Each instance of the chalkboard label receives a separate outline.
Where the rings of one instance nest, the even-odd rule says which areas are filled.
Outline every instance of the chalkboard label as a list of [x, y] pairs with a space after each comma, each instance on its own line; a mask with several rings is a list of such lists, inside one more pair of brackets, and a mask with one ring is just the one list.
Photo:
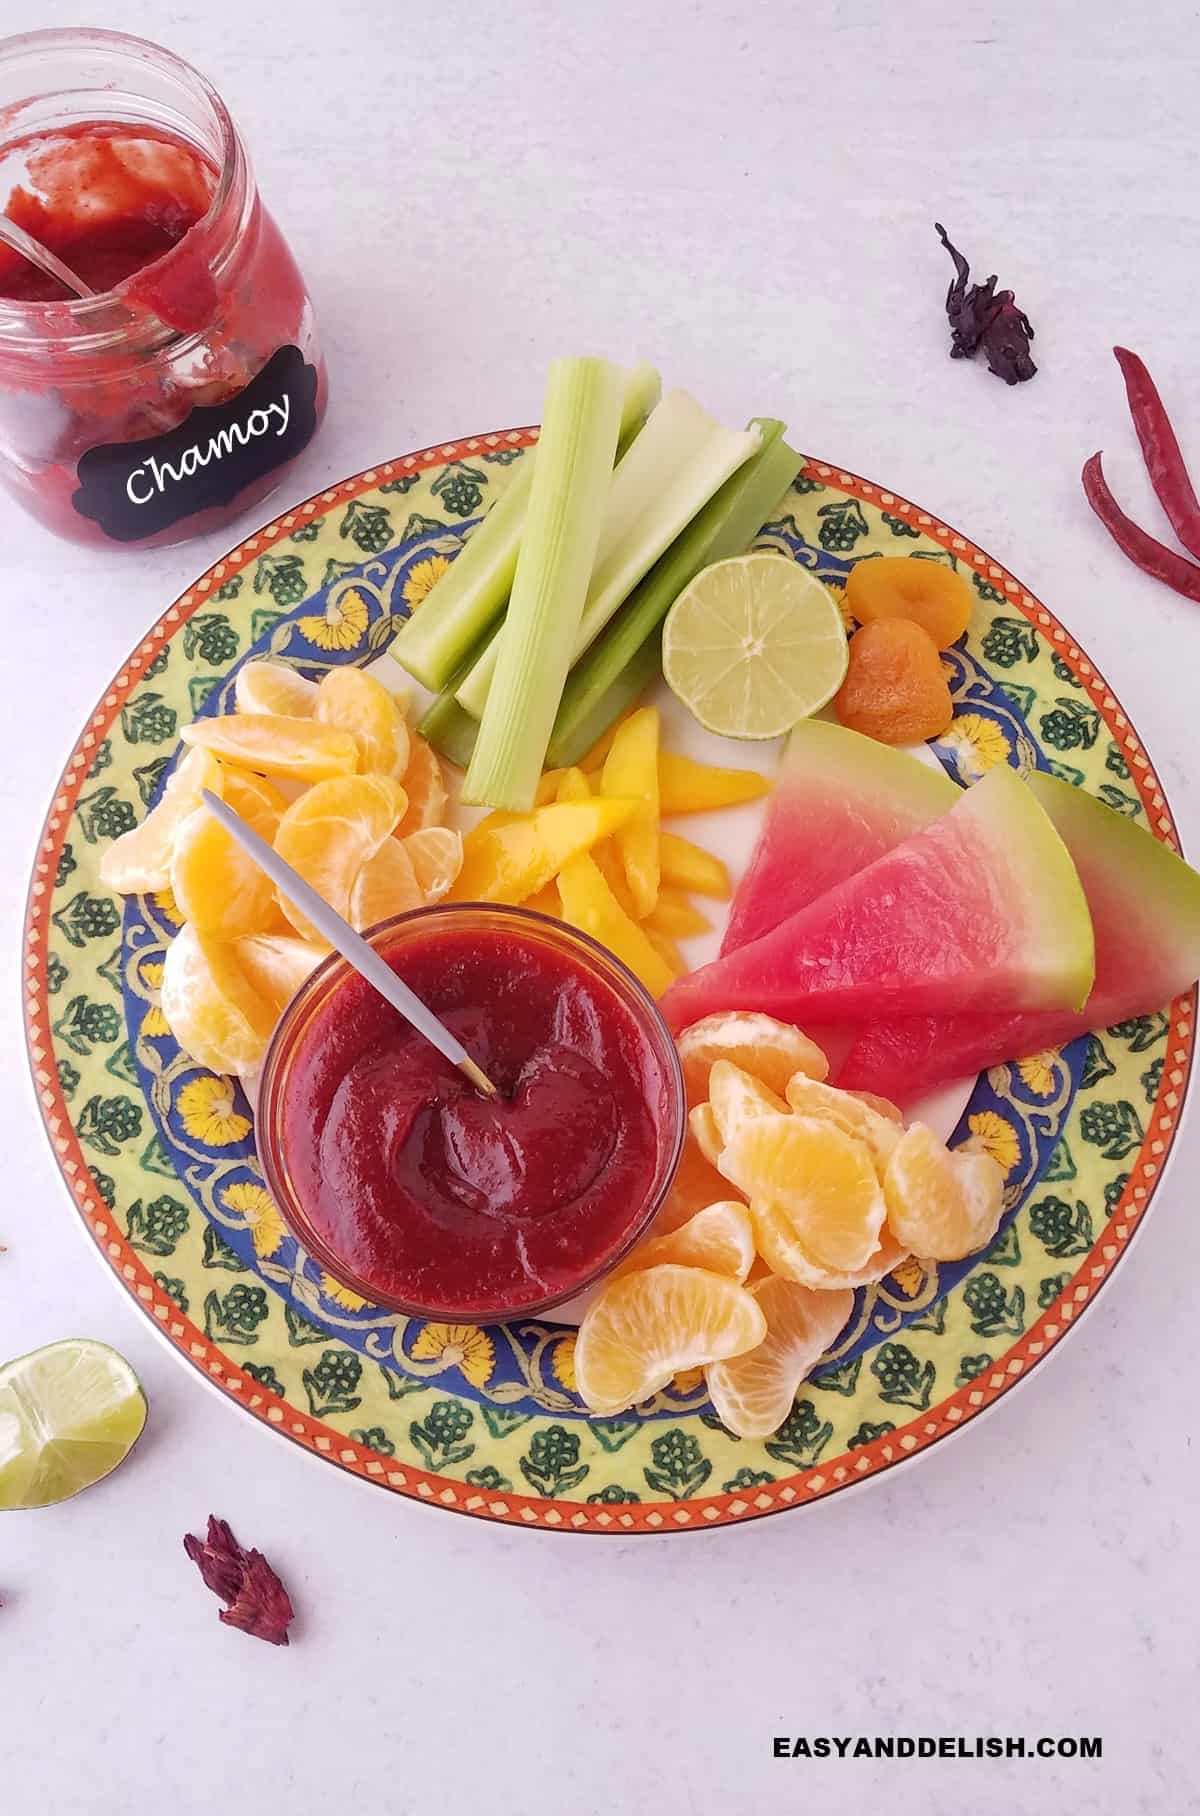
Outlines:
[[76, 512], [97, 522], [109, 537], [122, 543], [141, 540], [205, 509], [227, 505], [248, 485], [296, 456], [308, 443], [316, 428], [316, 372], [296, 346], [281, 347], [243, 390], [219, 405], [196, 408], [170, 433], [138, 441], [101, 445], [87, 451], [78, 462], [79, 487], [72, 500]]

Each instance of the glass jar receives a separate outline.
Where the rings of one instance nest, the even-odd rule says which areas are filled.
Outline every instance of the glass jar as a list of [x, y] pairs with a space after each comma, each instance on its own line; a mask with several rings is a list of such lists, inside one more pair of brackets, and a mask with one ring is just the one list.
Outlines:
[[60, 535], [99, 545], [139, 547], [171, 544], [222, 526], [273, 492], [319, 425], [326, 405], [326, 377], [306, 288], [288, 247], [260, 200], [243, 142], [221, 98], [203, 77], [171, 53], [141, 39], [104, 31], [55, 29], [0, 41], [0, 206], [87, 281], [96, 294], [77, 299], [0, 244], [0, 481], [31, 514]]
[[[621, 1027], [620, 1063], [640, 1088], [653, 1133], [653, 1156], [642, 1189], [627, 1193], [612, 1175], [593, 1193], [585, 1228], [556, 1224], [549, 1237], [554, 1255], [554, 1286], [536, 1274], [503, 1296], [494, 1276], [467, 1301], [433, 1302], [427, 1273], [424, 1300], [357, 1269], [333, 1240], [303, 1182], [314, 1183], [309, 1154], [298, 1161], [288, 1146], [298, 1125], [314, 1126], [321, 1094], [311, 1062], [336, 1026], [338, 1042], [363, 1037], [359, 997], [370, 989], [336, 953], [326, 958], [303, 984], [282, 1015], [266, 1054], [257, 1095], [255, 1138], [265, 1182], [289, 1231], [328, 1274], [369, 1303], [417, 1317], [452, 1318], [485, 1324], [545, 1313], [600, 1283], [649, 1229], [671, 1186], [682, 1152], [687, 1112], [681, 1067], [673, 1040], [651, 996], [620, 960], [588, 935], [522, 906], [445, 904], [415, 910], [380, 924], [365, 936], [402, 978], [417, 984], [422, 961], [444, 977], [455, 976], [464, 942], [488, 942], [528, 977], [531, 964], [547, 979], [560, 977], [556, 959], [587, 980], [595, 1013]], [[338, 1225], [371, 1228], [374, 1242], [387, 1239], [378, 1209], [357, 1205], [339, 1184]], [[401, 1163], [389, 1149], [395, 1132], [381, 1134], [369, 1165], [383, 1164], [392, 1180], [401, 1178]], [[513, 1240], [537, 1253], [537, 1232], [528, 1224]], [[428, 1178], [433, 1150], [424, 1148], [419, 1177]], [[349, 1113], [359, 1127], [376, 1127], [373, 1114], [363, 1124], [361, 1106]], [[316, 1144], [323, 1156], [330, 1130], [325, 1123]], [[453, 1243], [466, 1247], [467, 1236], [455, 1225]], [[561, 1143], [571, 1146], [573, 1128], [561, 1128]], [[521, 1128], [509, 1125], [509, 1142], [521, 1140]], [[508, 1214], [496, 1207], [497, 1228], [503, 1228]], [[377, 1183], [363, 1189], [376, 1206]]]

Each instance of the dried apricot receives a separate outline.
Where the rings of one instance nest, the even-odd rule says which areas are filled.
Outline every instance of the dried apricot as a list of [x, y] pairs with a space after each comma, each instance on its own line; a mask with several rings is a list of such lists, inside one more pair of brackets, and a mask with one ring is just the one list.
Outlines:
[[927, 631], [907, 619], [882, 618], [862, 626], [850, 640], [847, 675], [833, 703], [840, 723], [885, 744], [908, 745], [937, 736], [947, 730], [954, 715], [949, 687], [935, 643]]
[[909, 557], [884, 557], [857, 561], [846, 582], [845, 597], [851, 614], [861, 625], [888, 619], [911, 621], [925, 630], [940, 650], [948, 647], [964, 634], [973, 605], [971, 589], [956, 571], [938, 561]]

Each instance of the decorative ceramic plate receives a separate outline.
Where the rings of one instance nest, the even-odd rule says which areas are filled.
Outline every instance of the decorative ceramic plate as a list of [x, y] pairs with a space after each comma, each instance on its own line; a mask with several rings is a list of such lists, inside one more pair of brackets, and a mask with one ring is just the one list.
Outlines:
[[[483, 1329], [390, 1316], [336, 1287], [284, 1231], [260, 1180], [248, 1106], [234, 1085], [197, 1067], [174, 1044], [157, 1001], [165, 949], [180, 924], [169, 896], [116, 901], [98, 881], [99, 855], [155, 801], [190, 717], [230, 708], [236, 667], [253, 655], [275, 655], [315, 675], [332, 664], [374, 662], [536, 439], [525, 429], [432, 448], [354, 477], [274, 520], [202, 576], [163, 616], [106, 691], [68, 763], [48, 816], [30, 893], [24, 974], [29, 1044], [39, 1101], [67, 1184], [99, 1252], [174, 1348], [251, 1414], [326, 1460], [391, 1490], [480, 1518], [593, 1534], [688, 1530], [799, 1507], [880, 1473], [957, 1431], [1037, 1365], [1084, 1311], [1128, 1247], [1155, 1191], [1177, 1127], [1193, 1049], [1194, 997], [979, 1078], [955, 1137], [985, 1147], [1007, 1171], [1006, 1217], [988, 1253], [926, 1272], [913, 1261], [857, 1298], [852, 1321], [778, 1433], [764, 1442], [734, 1440], [713, 1416], [700, 1379], [683, 1379], [640, 1410], [613, 1419], [589, 1418], [575, 1393], [572, 1330], [545, 1321]], [[903, 552], [956, 567], [972, 581], [977, 604], [966, 638], [950, 652], [956, 718], [935, 754], [962, 781], [997, 763], [1050, 768], [1176, 843], [1172, 815], [1140, 741], [1104, 680], [1056, 619], [995, 561], [932, 516], [879, 487], [810, 459], [759, 537], [836, 586], [863, 555]]]

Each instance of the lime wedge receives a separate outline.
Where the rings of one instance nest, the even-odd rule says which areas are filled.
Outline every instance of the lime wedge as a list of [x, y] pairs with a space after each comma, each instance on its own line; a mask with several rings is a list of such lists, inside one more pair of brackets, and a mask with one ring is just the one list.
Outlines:
[[86, 1339], [68, 1339], [40, 1349], [0, 1367], [0, 1510], [37, 1508], [65, 1500], [104, 1478], [124, 1460], [142, 1432], [148, 1410], [142, 1388], [131, 1366], [106, 1344]]
[[783, 556], [762, 552], [724, 560], [705, 569], [680, 593], [665, 622], [663, 640], [663, 674], [670, 688], [707, 731], [739, 739], [769, 739], [783, 734], [828, 703], [845, 679], [849, 646], [838, 605], [830, 591], [809, 572]]

